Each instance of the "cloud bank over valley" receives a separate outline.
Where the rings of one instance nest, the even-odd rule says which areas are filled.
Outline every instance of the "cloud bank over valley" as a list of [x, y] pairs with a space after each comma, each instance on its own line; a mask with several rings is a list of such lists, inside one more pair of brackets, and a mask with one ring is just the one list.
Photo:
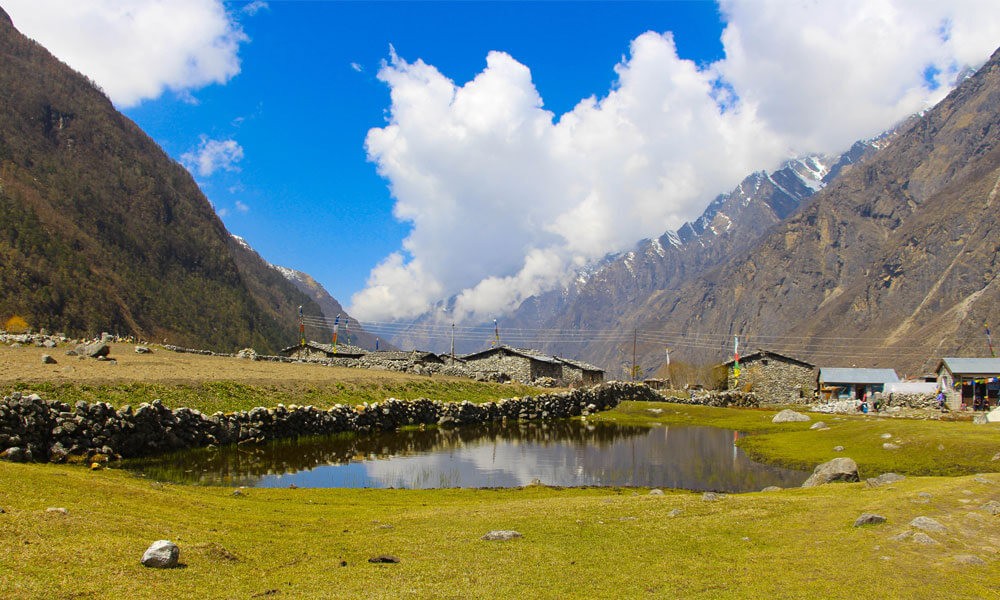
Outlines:
[[377, 75], [391, 90], [386, 126], [370, 129], [366, 142], [367, 154], [392, 190], [395, 216], [413, 227], [401, 246], [372, 270], [366, 288], [353, 296], [351, 313], [364, 321], [414, 318], [440, 300], [456, 295], [455, 320], [487, 320], [515, 308], [525, 298], [563, 283], [576, 267], [695, 219], [714, 196], [732, 188], [751, 171], [775, 168], [782, 160], [807, 153], [841, 151], [857, 139], [873, 136], [945, 97], [962, 71], [983, 63], [1000, 41], [1000, 15], [980, 1], [951, 3], [872, 1], [806, 3], [722, 1], [724, 59], [699, 65], [678, 55], [671, 32], [647, 32], [635, 38], [615, 70], [615, 78], [606, 96], [584, 98], [568, 114], [556, 115], [546, 109], [527, 66], [503, 51], [489, 52], [484, 69], [469, 82], [457, 83], [429, 63], [392, 54]]

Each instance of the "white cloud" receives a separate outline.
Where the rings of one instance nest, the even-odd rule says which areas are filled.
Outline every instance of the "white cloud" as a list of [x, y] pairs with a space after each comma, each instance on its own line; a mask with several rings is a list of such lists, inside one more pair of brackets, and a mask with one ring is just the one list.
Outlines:
[[209, 177], [218, 170], [233, 171], [239, 171], [238, 163], [244, 158], [243, 148], [233, 139], [221, 140], [215, 140], [202, 136], [197, 148], [181, 155], [180, 161], [191, 173], [204, 177]]
[[259, 11], [270, 8], [267, 2], [263, 0], [254, 0], [246, 4], [240, 11], [250, 16], [256, 15]]
[[359, 63], [355, 62], [350, 62], [350, 66], [354, 71], [359, 72], [363, 72], [363, 68]]
[[250, 207], [242, 201], [236, 200], [234, 203], [236, 210], [244, 214], [250, 211]]
[[[423, 61], [405, 62], [394, 53], [378, 74], [391, 90], [388, 125], [370, 130], [365, 147], [395, 197], [394, 215], [413, 226], [402, 247], [371, 271], [367, 288], [353, 297], [352, 314], [367, 320], [414, 317], [445, 297], [457, 295], [456, 314], [485, 320], [562, 281], [574, 267], [695, 218], [714, 195], [730, 189], [752, 170], [770, 168], [791, 155], [841, 150], [858, 138], [874, 135], [942, 97], [961, 68], [982, 63], [1000, 42], [1000, 14], [983, 1], [939, 3], [914, 0], [834, 0], [814, 2], [723, 0], [725, 59], [711, 65], [697, 65], [678, 56], [670, 34], [645, 33], [632, 41], [629, 55], [615, 68], [617, 79], [605, 97], [583, 99], [571, 112], [558, 117], [545, 109], [527, 67], [503, 52], [490, 52], [486, 68], [471, 81], [460, 86]], [[937, 73], [934, 83], [926, 82], [926, 73]]]
[[[19, 30], [40, 43], [56, 56], [100, 85], [117, 106], [128, 107], [159, 96], [168, 89], [178, 93], [182, 99], [190, 97], [190, 91], [214, 83], [224, 83], [241, 71], [238, 53], [240, 44], [248, 40], [243, 31], [219, 0], [93, 0], [70, 2], [63, 0], [6, 0], [3, 5]], [[246, 5], [245, 10], [259, 3]]]

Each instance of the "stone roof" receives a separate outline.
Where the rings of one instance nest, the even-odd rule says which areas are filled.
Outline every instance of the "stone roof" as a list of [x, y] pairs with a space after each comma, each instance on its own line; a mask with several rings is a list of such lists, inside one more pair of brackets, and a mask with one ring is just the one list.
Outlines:
[[424, 361], [441, 362], [441, 357], [434, 353], [427, 351], [412, 350], [414, 351], [375, 351], [366, 353], [366, 357], [374, 360], [397, 361]]
[[[364, 349], [353, 345], [345, 344], [337, 344], [336, 354], [332, 344], [323, 344], [315, 341], [307, 340], [305, 346], [318, 351], [336, 355], [353, 356], [363, 356], [369, 352]], [[296, 351], [302, 347], [300, 343], [283, 349], [279, 352], [284, 355], [288, 355]]]
[[819, 379], [825, 384], [837, 383], [850, 384], [882, 384], [892, 382], [898, 382], [899, 378], [896, 372], [892, 369], [858, 368], [839, 368], [821, 367]]
[[503, 345], [491, 348], [481, 351], [475, 353], [467, 354], [461, 357], [464, 361], [474, 360], [502, 351], [517, 355], [542, 362], [553, 364], [560, 364], [560, 359], [534, 350], [529, 349], [515, 348], [510, 346]]
[[586, 371], [598, 372], [603, 373], [603, 369], [594, 365], [582, 361], [560, 357], [554, 357], [559, 361], [573, 367]]
[[975, 376], [988, 376], [995, 377], [1000, 376], [1000, 358], [968, 358], [946, 357], [940, 361], [936, 371], [939, 371], [943, 365], [953, 374]]
[[[759, 349], [754, 352], [745, 356], [740, 357], [740, 362], [746, 362], [758, 359], [772, 357], [796, 364], [808, 368], [815, 368], [815, 365], [792, 357], [768, 350]], [[722, 364], [724, 366], [732, 366], [735, 360], [730, 360]]]

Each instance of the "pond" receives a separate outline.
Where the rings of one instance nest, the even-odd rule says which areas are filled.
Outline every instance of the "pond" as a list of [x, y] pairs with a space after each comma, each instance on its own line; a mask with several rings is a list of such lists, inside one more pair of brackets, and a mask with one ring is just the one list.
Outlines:
[[179, 483], [228, 486], [373, 488], [518, 487], [538, 481], [549, 486], [625, 486], [675, 488], [705, 491], [736, 492], [756, 491], [768, 486], [791, 487], [801, 485], [809, 473], [764, 465], [750, 460], [735, 444], [741, 433], [710, 427], [642, 427], [562, 421], [546, 423], [510, 423], [448, 429], [409, 430], [371, 435], [345, 435], [274, 442], [266, 445], [194, 450], [127, 463], [126, 468], [148, 478]]

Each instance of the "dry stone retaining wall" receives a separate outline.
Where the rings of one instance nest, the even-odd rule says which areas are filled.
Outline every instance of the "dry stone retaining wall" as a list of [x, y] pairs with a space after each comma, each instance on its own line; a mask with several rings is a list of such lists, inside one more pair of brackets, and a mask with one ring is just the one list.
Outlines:
[[80, 400], [74, 405], [43, 399], [36, 394], [26, 395], [15, 393], [0, 401], [0, 458], [17, 461], [63, 461], [72, 456], [91, 458], [98, 454], [128, 458], [211, 445], [258, 443], [276, 439], [350, 432], [392, 431], [406, 425], [461, 425], [508, 420], [561, 419], [613, 408], [625, 400], [663, 401], [663, 397], [644, 385], [614, 382], [587, 389], [476, 404], [469, 402], [448, 403], [421, 399], [411, 401], [391, 400], [357, 407], [336, 405], [328, 409], [294, 406], [260, 407], [228, 414], [218, 412], [210, 416], [188, 408], [169, 409], [157, 401], [139, 406], [116, 409], [108, 403], [89, 404]]

